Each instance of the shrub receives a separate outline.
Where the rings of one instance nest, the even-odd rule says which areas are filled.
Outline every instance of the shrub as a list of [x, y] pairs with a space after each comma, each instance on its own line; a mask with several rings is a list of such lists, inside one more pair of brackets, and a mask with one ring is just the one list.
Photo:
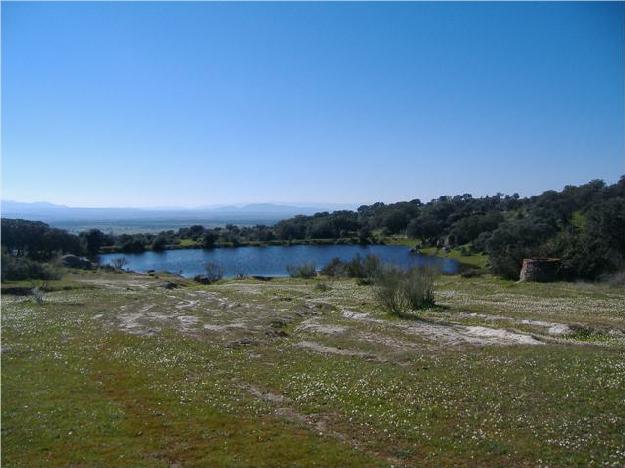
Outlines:
[[345, 272], [348, 277], [353, 278], [364, 278], [365, 276], [364, 266], [362, 258], [358, 253], [356, 256], [349, 261], [345, 263]]
[[332, 260], [321, 269], [320, 273], [327, 276], [334, 277], [339, 277], [345, 275], [345, 264], [338, 257], [334, 257]]
[[60, 279], [62, 275], [59, 270], [48, 264], [39, 262], [22, 257], [16, 257], [9, 255], [3, 253], [1, 261], [2, 265], [1, 274], [1, 281], [12, 280], [17, 280], [38, 279], [45, 280]]
[[414, 268], [406, 272], [396, 267], [390, 266], [384, 266], [378, 270], [377, 274], [374, 278], [374, 295], [377, 301], [384, 309], [393, 314], [400, 316], [409, 311], [427, 308], [434, 305], [434, 281], [437, 273], [431, 268]]
[[431, 268], [414, 268], [409, 271], [404, 278], [402, 285], [403, 292], [409, 305], [412, 310], [417, 310], [430, 307], [434, 305], [434, 287], [435, 271]]
[[304, 263], [296, 265], [287, 265], [287, 271], [291, 277], [296, 278], [312, 278], [317, 275], [316, 266], [312, 263]]
[[362, 280], [363, 284], [369, 284], [373, 278], [377, 275], [381, 267], [381, 263], [378, 257], [370, 254], [363, 258], [358, 253], [353, 259], [347, 262], [343, 262], [337, 257], [333, 258], [321, 271], [322, 274], [333, 277], [342, 276], [346, 276], [352, 278], [358, 278]]
[[210, 280], [205, 276], [207, 275], [197, 275], [192, 279], [197, 282], [203, 284], [210, 284]]
[[208, 262], [205, 266], [205, 272], [206, 272], [205, 276], [209, 283], [213, 283], [222, 279], [224, 274], [224, 267], [219, 264], [215, 262]]
[[461, 272], [460, 276], [464, 278], [471, 278], [481, 276], [484, 274], [484, 270], [476, 268], [469, 268]]
[[405, 273], [394, 267], [386, 266], [376, 278], [374, 288], [374, 295], [377, 301], [384, 309], [393, 314], [397, 315], [401, 315], [408, 310], [409, 305], [402, 290], [402, 284]]
[[363, 264], [363, 268], [364, 278], [372, 280], [380, 273], [382, 266], [380, 259], [376, 256], [370, 254], [365, 257]]
[[111, 266], [116, 270], [123, 270], [126, 265], [128, 264], [128, 260], [124, 257], [118, 257], [111, 261]]

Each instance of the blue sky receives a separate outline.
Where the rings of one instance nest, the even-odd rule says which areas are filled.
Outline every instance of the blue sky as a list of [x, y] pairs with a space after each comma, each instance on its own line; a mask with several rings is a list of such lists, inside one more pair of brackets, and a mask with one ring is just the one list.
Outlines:
[[268, 201], [362, 203], [420, 198], [425, 201], [443, 194], [535, 193], [600, 178], [613, 183], [625, 172], [624, 69], [624, 3], [400, 3], [20, 3], [2, 2], [2, 178], [4, 199], [57, 202], [75, 206], [187, 206]]

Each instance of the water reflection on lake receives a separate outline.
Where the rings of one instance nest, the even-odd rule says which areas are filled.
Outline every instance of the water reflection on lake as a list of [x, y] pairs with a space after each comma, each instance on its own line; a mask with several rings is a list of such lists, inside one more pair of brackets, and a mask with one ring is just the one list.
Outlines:
[[308, 245], [298, 246], [281, 246], [170, 250], [161, 252], [150, 251], [136, 254], [106, 254], [100, 256], [100, 264], [110, 264], [115, 258], [124, 257], [128, 260], [127, 269], [139, 272], [145, 272], [150, 270], [167, 271], [190, 277], [203, 273], [206, 262], [216, 262], [223, 266], [226, 278], [242, 272], [247, 275], [280, 276], [287, 276], [286, 265], [313, 262], [319, 270], [333, 258], [337, 257], [344, 261], [349, 260], [358, 254], [362, 256], [369, 254], [375, 255], [385, 262], [405, 268], [429, 265], [439, 268], [445, 273], [457, 273], [460, 264], [452, 259], [410, 253], [409, 247], [401, 246], [373, 245], [369, 246], [349, 245], [316, 246]]

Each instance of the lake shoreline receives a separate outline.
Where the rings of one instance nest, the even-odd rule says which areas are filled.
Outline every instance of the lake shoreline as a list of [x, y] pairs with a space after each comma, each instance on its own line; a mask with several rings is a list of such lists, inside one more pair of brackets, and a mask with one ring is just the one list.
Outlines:
[[295, 245], [273, 246], [239, 246], [239, 248], [220, 248], [204, 249], [200, 248], [170, 249], [162, 251], [147, 251], [135, 253], [113, 253], [100, 255], [98, 261], [100, 265], [106, 265], [123, 257], [127, 269], [143, 273], [150, 271], [166, 271], [182, 274], [187, 277], [203, 274], [205, 265], [212, 263], [224, 269], [224, 276], [254, 275], [269, 276], [287, 276], [289, 266], [313, 264], [318, 271], [337, 258], [345, 262], [359, 256], [363, 258], [370, 254], [377, 257], [383, 262], [406, 268], [417, 266], [433, 266], [448, 274], [461, 273], [472, 266], [462, 264], [459, 260], [440, 256], [419, 254], [402, 245], [382, 245], [378, 244], [362, 245], [357, 244]]
[[[101, 249], [98, 255], [119, 254], [135, 255], [148, 252], [161, 253], [180, 250], [204, 250], [208, 251], [220, 249], [229, 249], [247, 247], [279, 247], [312, 246], [359, 246], [363, 247], [374, 246], [404, 246], [411, 249], [415, 248], [417, 240], [395, 237], [391, 236], [365, 243], [360, 242], [354, 238], [324, 239], [307, 239], [286, 241], [282, 240], [242, 242], [236, 245], [232, 243], [217, 243], [211, 247], [203, 247], [198, 243], [185, 245], [169, 244], [166, 248], [158, 250], [147, 248], [142, 251], [129, 252], [116, 248], [107, 248]], [[471, 269], [483, 269], [487, 268], [488, 257], [480, 254], [463, 255], [457, 248], [447, 252], [435, 247], [419, 248], [415, 253], [424, 256], [455, 260], [459, 265], [459, 273]]]

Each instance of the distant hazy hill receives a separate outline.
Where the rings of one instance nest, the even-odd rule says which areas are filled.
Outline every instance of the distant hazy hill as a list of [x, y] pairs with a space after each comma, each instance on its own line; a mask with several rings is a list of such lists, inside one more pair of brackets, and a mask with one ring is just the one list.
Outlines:
[[141, 232], [174, 229], [192, 224], [221, 225], [229, 223], [246, 225], [255, 224], [270, 224], [297, 215], [309, 215], [323, 211], [332, 211], [340, 209], [354, 209], [354, 205], [329, 204], [314, 206], [304, 206], [263, 203], [242, 205], [212, 206], [191, 209], [179, 208], [162, 208], [150, 209], [128, 208], [91, 208], [71, 207], [44, 202], [27, 203], [7, 200], [2, 200], [1, 205], [1, 217], [43, 221], [54, 226], [76, 231], [94, 227], [107, 231], [112, 230], [118, 232]]

